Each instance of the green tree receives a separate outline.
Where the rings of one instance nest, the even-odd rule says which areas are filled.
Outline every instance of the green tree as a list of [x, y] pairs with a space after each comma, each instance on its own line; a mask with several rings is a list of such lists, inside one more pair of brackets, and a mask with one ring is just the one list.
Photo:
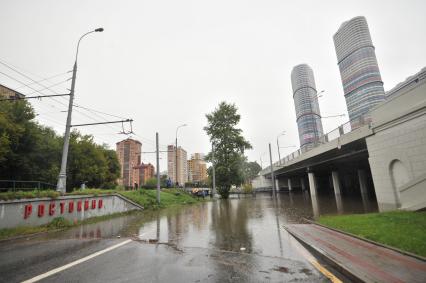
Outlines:
[[[144, 185], [145, 187], [150, 188], [155, 188], [157, 185], [157, 178], [153, 177], [148, 179], [147, 180]], [[160, 180], [161, 182], [161, 179]]]
[[244, 179], [245, 183], [250, 183], [250, 181], [256, 177], [261, 170], [262, 169], [260, 165], [255, 161], [253, 162], [249, 162], [245, 161], [244, 164], [244, 170], [243, 168], [244, 174]]
[[106, 145], [103, 145], [101, 150], [103, 151], [105, 157], [107, 162], [107, 166], [108, 170], [105, 182], [102, 186], [104, 188], [110, 189], [114, 188], [117, 184], [117, 180], [120, 176], [120, 172], [121, 168], [117, 155], [117, 153], [113, 150], [109, 150]]
[[[42, 126], [34, 121], [35, 114], [33, 109], [27, 101], [1, 101], [0, 106], [0, 179], [19, 180], [38, 180], [55, 184], [59, 173], [63, 142], [63, 137], [58, 135], [50, 128]], [[111, 188], [115, 186], [120, 173], [120, 166], [115, 151], [107, 149], [105, 145], [101, 146], [93, 142], [93, 137], [89, 135], [84, 136], [74, 130], [70, 142], [70, 151], [68, 163], [67, 182], [70, 189], [80, 186], [81, 182], [86, 181], [90, 187]]]
[[18, 180], [32, 178], [32, 173], [38, 171], [37, 164], [29, 162], [32, 153], [37, 144], [38, 138], [38, 126], [33, 120], [35, 116], [33, 109], [27, 101], [2, 101], [0, 104], [0, 178]]
[[[244, 174], [243, 165], [245, 160], [244, 151], [251, 148], [251, 144], [242, 137], [242, 130], [237, 127], [241, 117], [237, 112], [237, 107], [233, 104], [229, 104], [225, 102], [221, 102], [217, 108], [211, 113], [206, 115], [208, 125], [204, 129], [209, 136], [211, 142], [215, 147], [214, 157], [216, 180], [218, 191], [222, 198], [228, 198], [230, 189], [232, 185], [240, 185], [244, 180]], [[213, 161], [211, 151], [206, 157], [206, 161]]]
[[95, 144], [91, 135], [82, 135], [77, 131], [71, 133], [68, 165], [67, 180], [67, 187], [71, 189], [79, 187], [82, 182], [86, 182], [87, 186], [99, 188], [110, 188], [115, 186], [120, 172], [120, 166], [114, 151], [109, 150], [102, 146]]
[[160, 183], [161, 187], [165, 188], [166, 186], [167, 188], [168, 175], [166, 174], [162, 174], [164, 175], [160, 175]]

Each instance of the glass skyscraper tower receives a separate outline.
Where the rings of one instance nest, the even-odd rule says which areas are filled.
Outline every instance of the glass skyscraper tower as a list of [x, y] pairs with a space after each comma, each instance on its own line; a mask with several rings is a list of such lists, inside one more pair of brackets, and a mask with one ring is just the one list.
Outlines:
[[296, 113], [296, 117], [298, 126], [299, 137], [301, 149], [304, 150], [312, 148], [315, 143], [323, 133], [320, 111], [318, 101], [316, 86], [312, 69], [306, 64], [301, 64], [294, 67], [291, 74], [291, 78], [293, 91], [293, 95]]
[[370, 120], [369, 115], [367, 113], [372, 108], [385, 100], [385, 95], [382, 81], [375, 53], [375, 49], [372, 42], [366, 19], [360, 16], [343, 23], [333, 37], [338, 61], [345, 98], [352, 127], [356, 128], [362, 125], [362, 120]]

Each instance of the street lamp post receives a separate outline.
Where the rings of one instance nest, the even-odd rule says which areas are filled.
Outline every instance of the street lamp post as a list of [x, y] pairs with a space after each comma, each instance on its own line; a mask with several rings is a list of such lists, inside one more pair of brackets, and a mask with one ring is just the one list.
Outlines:
[[[316, 145], [317, 141], [317, 134], [318, 136], [317, 127], [317, 118], [315, 118], [313, 113], [312, 102], [310, 102], [310, 108], [311, 114], [314, 118], [314, 124], [315, 122], [314, 129], [314, 146]], [[313, 95], [313, 99], [316, 99], [318, 105], [318, 98], [322, 96], [322, 93], [326, 92], [324, 91], [326, 90], [322, 90], [314, 96]], [[319, 114], [319, 119], [321, 119], [321, 117]]]
[[177, 151], [178, 149], [177, 136], [179, 128], [187, 126], [187, 124], [182, 124], [176, 128], [175, 143], [175, 171], [176, 169], [175, 176], [175, 183], [177, 187], [179, 185], [178, 180], [178, 155]]
[[285, 135], [286, 132], [284, 130], [282, 133], [277, 136], [277, 147], [279, 160], [279, 164], [281, 165], [280, 150], [279, 141], [279, 137], [283, 135]]
[[215, 150], [214, 143], [212, 143], [212, 187], [211, 198], [212, 196], [213, 198], [216, 193], [216, 186], [215, 169], [215, 156], [214, 154]]
[[66, 191], [66, 179], [67, 161], [69, 145], [71, 122], [73, 103], [76, 77], [77, 69], [77, 63], [79, 47], [81, 40], [87, 35], [96, 32], [103, 32], [103, 28], [98, 28], [82, 35], [79, 40], [77, 46], [75, 61], [73, 68], [73, 73], [71, 86], [69, 103], [67, 119], [65, 132], [62, 157], [60, 173], [59, 173], [57, 185], [57, 190], [63, 195]]

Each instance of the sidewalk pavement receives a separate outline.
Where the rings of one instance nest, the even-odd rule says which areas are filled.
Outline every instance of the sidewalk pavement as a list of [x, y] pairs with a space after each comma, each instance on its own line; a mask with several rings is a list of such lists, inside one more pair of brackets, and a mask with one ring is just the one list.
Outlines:
[[426, 283], [426, 262], [421, 260], [375, 244], [314, 224], [293, 224], [285, 226], [286, 230], [296, 238], [316, 251], [334, 264], [337, 268], [360, 281], [369, 282], [413, 282]]

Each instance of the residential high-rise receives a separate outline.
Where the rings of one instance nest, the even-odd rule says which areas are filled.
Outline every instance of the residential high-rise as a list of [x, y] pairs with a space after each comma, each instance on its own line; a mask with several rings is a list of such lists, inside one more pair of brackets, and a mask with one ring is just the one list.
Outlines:
[[[180, 186], [184, 185], [187, 180], [187, 153], [183, 148], [179, 146], [176, 153], [176, 148], [174, 145], [169, 145], [168, 148], [168, 175], [173, 184], [177, 182], [179, 186]], [[176, 175], [176, 155], [177, 153], [177, 169], [178, 173]]]
[[138, 166], [139, 172], [139, 177], [141, 186], [142, 185], [146, 184], [147, 180], [151, 178], [155, 177], [155, 167], [150, 163], [146, 164], [142, 163]]
[[117, 154], [121, 167], [121, 174], [118, 183], [125, 187], [139, 187], [140, 181], [139, 166], [141, 162], [141, 150], [142, 144], [138, 141], [130, 138], [116, 143], [116, 150]]
[[207, 168], [206, 163], [204, 160], [204, 156], [200, 153], [195, 153], [191, 155], [191, 159], [187, 161], [188, 163], [188, 181], [191, 182], [197, 183], [198, 182], [205, 182], [207, 179]]
[[368, 114], [369, 110], [385, 100], [385, 94], [381, 77], [375, 53], [375, 49], [372, 42], [367, 22], [365, 17], [360, 16], [343, 23], [333, 37], [338, 61], [345, 98], [352, 127], [356, 128], [363, 124], [363, 121], [367, 121], [370, 119]]
[[301, 64], [294, 67], [292, 71], [291, 76], [293, 95], [296, 113], [296, 119], [298, 126], [300, 145], [302, 150], [306, 150], [312, 148], [315, 143], [323, 133], [320, 111], [318, 101], [316, 86], [312, 69], [306, 64]]

